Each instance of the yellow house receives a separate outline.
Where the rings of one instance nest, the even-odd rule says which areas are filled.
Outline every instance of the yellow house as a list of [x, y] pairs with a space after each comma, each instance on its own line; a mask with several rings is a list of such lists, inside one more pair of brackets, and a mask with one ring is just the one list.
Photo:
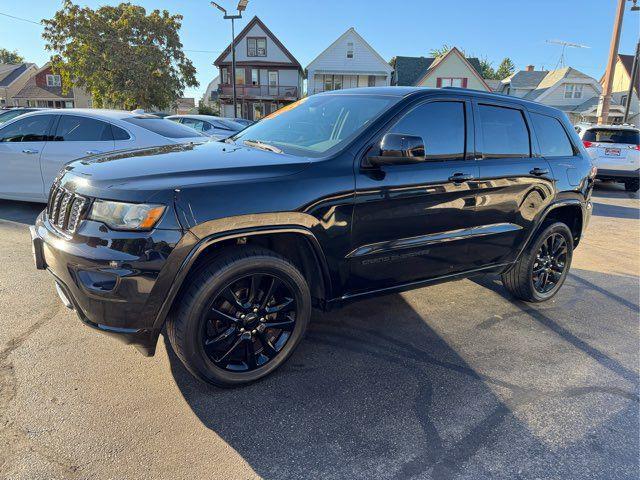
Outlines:
[[449, 86], [466, 88], [491, 92], [491, 88], [489, 86], [479, 73], [455, 46], [444, 55], [436, 58], [429, 68], [416, 83], [416, 86], [420, 86], [438, 88]]
[[[615, 65], [612, 92], [612, 104], [615, 105], [625, 106], [628, 98], [629, 90], [631, 83], [631, 77], [634, 55], [625, 55], [619, 54]], [[628, 122], [636, 125], [640, 125], [640, 103], [639, 99], [640, 79], [640, 73], [636, 71], [636, 76], [632, 93]], [[604, 75], [600, 82], [602, 84], [604, 80]]]

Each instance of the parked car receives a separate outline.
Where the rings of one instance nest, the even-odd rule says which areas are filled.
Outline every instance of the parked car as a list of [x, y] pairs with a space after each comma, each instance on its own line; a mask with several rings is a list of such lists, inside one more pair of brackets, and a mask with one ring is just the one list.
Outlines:
[[4, 109], [0, 110], [0, 125], [12, 119], [25, 113], [28, 113], [33, 111], [42, 110], [37, 108], [27, 108], [15, 107], [17, 108]]
[[200, 134], [191, 129], [151, 115], [139, 115], [128, 112], [91, 109], [60, 109], [56, 110], [45, 110], [27, 113], [7, 122], [0, 127], [0, 198], [38, 202], [46, 202], [48, 193], [55, 176], [66, 163], [85, 156], [128, 149], [206, 141], [207, 137]]
[[205, 115], [173, 115], [165, 118], [192, 128], [203, 134], [217, 140], [225, 139], [246, 127], [229, 119], [220, 117]]
[[223, 142], [140, 150], [127, 155], [104, 155], [68, 164], [52, 188], [47, 207], [31, 229], [36, 267], [50, 270], [63, 304], [76, 310], [83, 323], [135, 345], [146, 355], [153, 355], [159, 334], [165, 326], [174, 350], [193, 376], [219, 386], [240, 385], [260, 379], [282, 365], [299, 343], [307, 327], [312, 307], [328, 310], [346, 302], [489, 272], [501, 273], [503, 284], [514, 298], [538, 303], [554, 297], [567, 277], [573, 253], [589, 221], [595, 169], [564, 112], [517, 98], [469, 90], [390, 87], [328, 92], [304, 98], [276, 116], [251, 126]]
[[256, 122], [251, 120], [240, 118], [233, 118], [229, 120], [231, 120], [245, 127], [249, 126], [255, 123]]
[[602, 125], [578, 124], [575, 128], [582, 140], [585, 147], [598, 171], [597, 175], [598, 179], [623, 183], [626, 191], [637, 192], [640, 188], [640, 130], [630, 125]]

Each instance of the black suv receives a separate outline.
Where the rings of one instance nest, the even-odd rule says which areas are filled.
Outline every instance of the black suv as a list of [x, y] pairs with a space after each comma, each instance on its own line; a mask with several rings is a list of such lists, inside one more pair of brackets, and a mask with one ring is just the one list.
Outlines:
[[159, 334], [165, 328], [175, 352], [194, 376], [218, 386], [232, 386], [254, 381], [272, 372], [289, 357], [307, 329], [312, 307], [327, 309], [345, 302], [487, 272], [501, 273], [504, 285], [515, 297], [535, 303], [555, 296], [567, 276], [573, 253], [591, 216], [590, 196], [596, 173], [581, 142], [565, 115], [555, 109], [511, 97], [454, 88], [437, 89], [386, 87], [336, 91], [307, 97], [278, 111], [227, 140], [199, 145], [180, 145], [102, 155], [76, 161], [63, 168], [51, 190], [48, 205], [31, 228], [36, 266], [52, 272], [60, 299], [88, 325], [136, 345], [145, 355], [153, 355]]

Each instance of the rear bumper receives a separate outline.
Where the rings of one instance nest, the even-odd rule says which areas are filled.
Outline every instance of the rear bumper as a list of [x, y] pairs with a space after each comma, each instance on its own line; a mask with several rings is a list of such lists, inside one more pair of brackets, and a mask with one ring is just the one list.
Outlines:
[[117, 338], [125, 343], [135, 345], [143, 354], [150, 356], [154, 354], [158, 336], [162, 325], [157, 323], [157, 316], [175, 275], [174, 261], [180, 263], [181, 248], [176, 248], [184, 236], [180, 230], [157, 230], [150, 232], [117, 232], [106, 229], [103, 225], [87, 222], [70, 238], [64, 238], [50, 225], [44, 211], [31, 229], [32, 243], [36, 268], [45, 269], [53, 276], [60, 298], [67, 307], [73, 309], [85, 325]]
[[606, 169], [602, 169], [598, 168], [596, 178], [601, 179], [627, 179], [640, 178], [640, 169], [632, 170]]

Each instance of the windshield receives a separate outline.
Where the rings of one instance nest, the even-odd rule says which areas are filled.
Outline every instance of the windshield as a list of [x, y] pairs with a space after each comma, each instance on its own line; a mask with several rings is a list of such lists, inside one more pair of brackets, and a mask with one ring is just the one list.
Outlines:
[[124, 118], [123, 120], [153, 132], [167, 138], [177, 139], [204, 136], [200, 133], [190, 128], [170, 120], [153, 116], [137, 116], [135, 117]]
[[323, 156], [334, 152], [360, 132], [388, 107], [397, 102], [400, 98], [387, 96], [357, 95], [339, 94], [341, 95], [316, 95], [302, 99], [284, 107], [243, 130], [231, 138], [232, 141], [248, 144], [257, 148], [265, 144], [276, 147], [285, 153], [316, 157]]
[[18, 116], [31, 111], [32, 110], [27, 110], [22, 109], [18, 110], [11, 110], [4, 112], [0, 113], [0, 124], [8, 121]]
[[629, 129], [614, 129], [596, 128], [594, 129], [590, 129], [585, 132], [583, 138], [584, 141], [607, 143], [629, 144], [636, 145], [640, 144], [640, 134], [637, 130]]

